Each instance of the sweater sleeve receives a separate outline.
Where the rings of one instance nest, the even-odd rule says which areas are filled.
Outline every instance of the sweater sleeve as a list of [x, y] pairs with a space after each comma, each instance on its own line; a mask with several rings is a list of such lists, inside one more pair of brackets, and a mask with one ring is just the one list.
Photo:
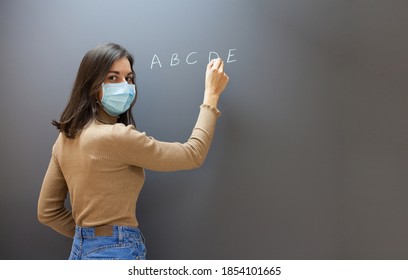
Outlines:
[[185, 143], [173, 142], [166, 142], [158, 141], [151, 137], [146, 136], [146, 134], [137, 131], [131, 126], [113, 126], [113, 134], [117, 144], [117, 155], [128, 164], [156, 171], [169, 171], [186, 170], [200, 167], [203, 163], [209, 150], [213, 137], [217, 118], [221, 115], [217, 108], [207, 105], [200, 105], [200, 112], [195, 126], [190, 137]]
[[55, 145], [53, 146], [53, 153], [47, 171], [44, 178], [38, 201], [38, 220], [42, 223], [52, 228], [58, 232], [68, 237], [73, 237], [75, 230], [75, 222], [70, 211], [65, 206], [65, 200], [68, 192], [67, 185], [58, 163], [54, 155], [54, 151]]

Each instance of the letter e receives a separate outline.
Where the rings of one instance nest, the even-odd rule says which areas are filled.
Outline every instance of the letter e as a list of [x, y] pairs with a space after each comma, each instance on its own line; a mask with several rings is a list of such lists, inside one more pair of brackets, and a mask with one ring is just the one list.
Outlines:
[[232, 60], [229, 59], [235, 55], [231, 52], [238, 50], [236, 49], [230, 49], [228, 53], [227, 63], [231, 63], [237, 61], [236, 59]]

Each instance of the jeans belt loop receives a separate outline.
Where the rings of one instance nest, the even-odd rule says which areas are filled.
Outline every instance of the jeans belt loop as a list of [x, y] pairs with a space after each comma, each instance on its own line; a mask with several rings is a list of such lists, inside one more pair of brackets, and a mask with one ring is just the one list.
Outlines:
[[118, 240], [120, 243], [123, 242], [123, 228], [122, 226], [118, 226]]

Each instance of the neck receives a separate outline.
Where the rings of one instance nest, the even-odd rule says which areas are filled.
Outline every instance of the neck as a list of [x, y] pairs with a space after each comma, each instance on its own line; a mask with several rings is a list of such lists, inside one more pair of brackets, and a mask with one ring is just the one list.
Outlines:
[[117, 123], [117, 121], [119, 117], [117, 116], [112, 116], [106, 113], [102, 106], [99, 103], [98, 105], [98, 109], [97, 113], [96, 118], [99, 122], [107, 124], [113, 124]]

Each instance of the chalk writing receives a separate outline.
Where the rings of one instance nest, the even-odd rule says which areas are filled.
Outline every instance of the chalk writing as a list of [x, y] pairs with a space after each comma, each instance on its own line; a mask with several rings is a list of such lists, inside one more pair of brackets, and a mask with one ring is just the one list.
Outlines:
[[[172, 54], [168, 63], [169, 67], [174, 67], [184, 63], [188, 65], [192, 65], [197, 63], [199, 58], [198, 57], [199, 53], [195, 51], [193, 51], [187, 54], [185, 58], [182, 57], [176, 52]], [[229, 49], [225, 59], [224, 60], [225, 63], [232, 63], [237, 61], [236, 57], [236, 53], [237, 49], [235, 48], [231, 48], [233, 49]], [[150, 69], [157, 68], [163, 68], [163, 66], [162, 62], [157, 54], [154, 54], [152, 58], [151, 63]], [[215, 58], [219, 58], [221, 57], [219, 53], [214, 51], [210, 51], [208, 55], [208, 62]]]

